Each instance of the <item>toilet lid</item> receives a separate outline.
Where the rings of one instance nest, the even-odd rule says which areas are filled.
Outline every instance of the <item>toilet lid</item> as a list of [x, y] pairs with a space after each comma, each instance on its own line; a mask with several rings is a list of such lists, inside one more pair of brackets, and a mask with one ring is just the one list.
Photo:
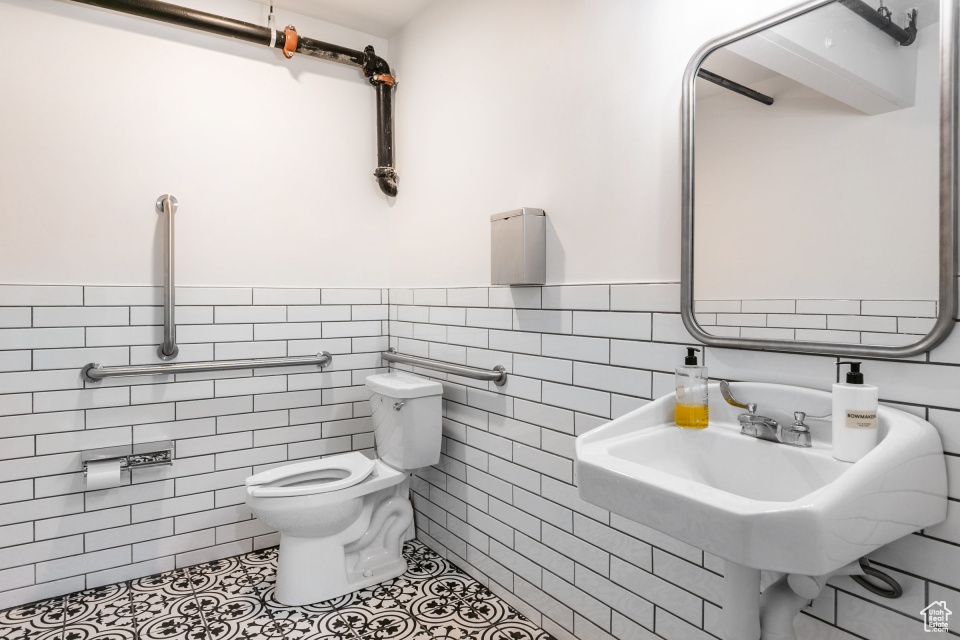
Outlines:
[[247, 478], [245, 483], [251, 496], [258, 497], [281, 497], [300, 496], [331, 492], [357, 484], [370, 475], [376, 465], [375, 461], [358, 452], [351, 452], [321, 459], [281, 466]]

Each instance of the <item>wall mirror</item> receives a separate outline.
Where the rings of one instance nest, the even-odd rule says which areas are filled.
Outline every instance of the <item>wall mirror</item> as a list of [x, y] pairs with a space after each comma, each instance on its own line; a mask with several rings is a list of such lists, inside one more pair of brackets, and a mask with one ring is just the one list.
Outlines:
[[823, 0], [810, 2], [702, 46], [689, 64], [683, 82], [683, 192], [682, 315], [689, 332], [706, 345], [852, 355], [903, 357], [927, 351], [944, 339], [954, 325], [957, 303], [957, 0]]

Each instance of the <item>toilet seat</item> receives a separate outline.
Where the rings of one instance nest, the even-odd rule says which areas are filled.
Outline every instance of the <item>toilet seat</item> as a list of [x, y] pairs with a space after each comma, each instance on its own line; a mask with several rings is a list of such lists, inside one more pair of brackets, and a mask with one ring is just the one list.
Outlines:
[[368, 477], [376, 466], [376, 461], [369, 458], [358, 452], [351, 452], [316, 460], [286, 465], [272, 469], [250, 477], [245, 481], [250, 497], [284, 497], [301, 496], [328, 493], [356, 485]]

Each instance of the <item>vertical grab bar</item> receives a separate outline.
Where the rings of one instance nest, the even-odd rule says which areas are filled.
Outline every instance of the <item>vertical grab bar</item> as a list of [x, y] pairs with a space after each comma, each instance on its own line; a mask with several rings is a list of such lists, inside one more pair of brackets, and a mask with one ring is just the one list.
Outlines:
[[158, 355], [161, 360], [171, 360], [178, 355], [179, 349], [176, 343], [175, 308], [175, 291], [174, 272], [175, 266], [174, 215], [178, 207], [178, 201], [174, 196], [166, 194], [159, 197], [156, 203], [156, 207], [159, 213], [166, 216], [166, 226], [164, 260], [164, 325], [163, 342], [158, 348]]

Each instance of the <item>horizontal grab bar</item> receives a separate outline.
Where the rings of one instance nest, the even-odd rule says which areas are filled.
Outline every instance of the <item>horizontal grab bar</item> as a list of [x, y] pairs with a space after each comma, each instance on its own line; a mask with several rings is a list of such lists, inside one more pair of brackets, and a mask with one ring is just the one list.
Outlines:
[[324, 351], [313, 356], [268, 358], [222, 361], [198, 362], [103, 367], [98, 363], [90, 363], [82, 368], [82, 377], [89, 382], [98, 382], [106, 378], [126, 377], [180, 373], [212, 372], [259, 368], [305, 365], [327, 366], [333, 359], [329, 352]]
[[499, 365], [490, 370], [469, 366], [450, 363], [421, 357], [397, 353], [396, 349], [392, 348], [382, 354], [383, 359], [390, 362], [419, 366], [474, 379], [492, 381], [498, 386], [503, 386], [507, 380], [507, 373], [504, 367]]

